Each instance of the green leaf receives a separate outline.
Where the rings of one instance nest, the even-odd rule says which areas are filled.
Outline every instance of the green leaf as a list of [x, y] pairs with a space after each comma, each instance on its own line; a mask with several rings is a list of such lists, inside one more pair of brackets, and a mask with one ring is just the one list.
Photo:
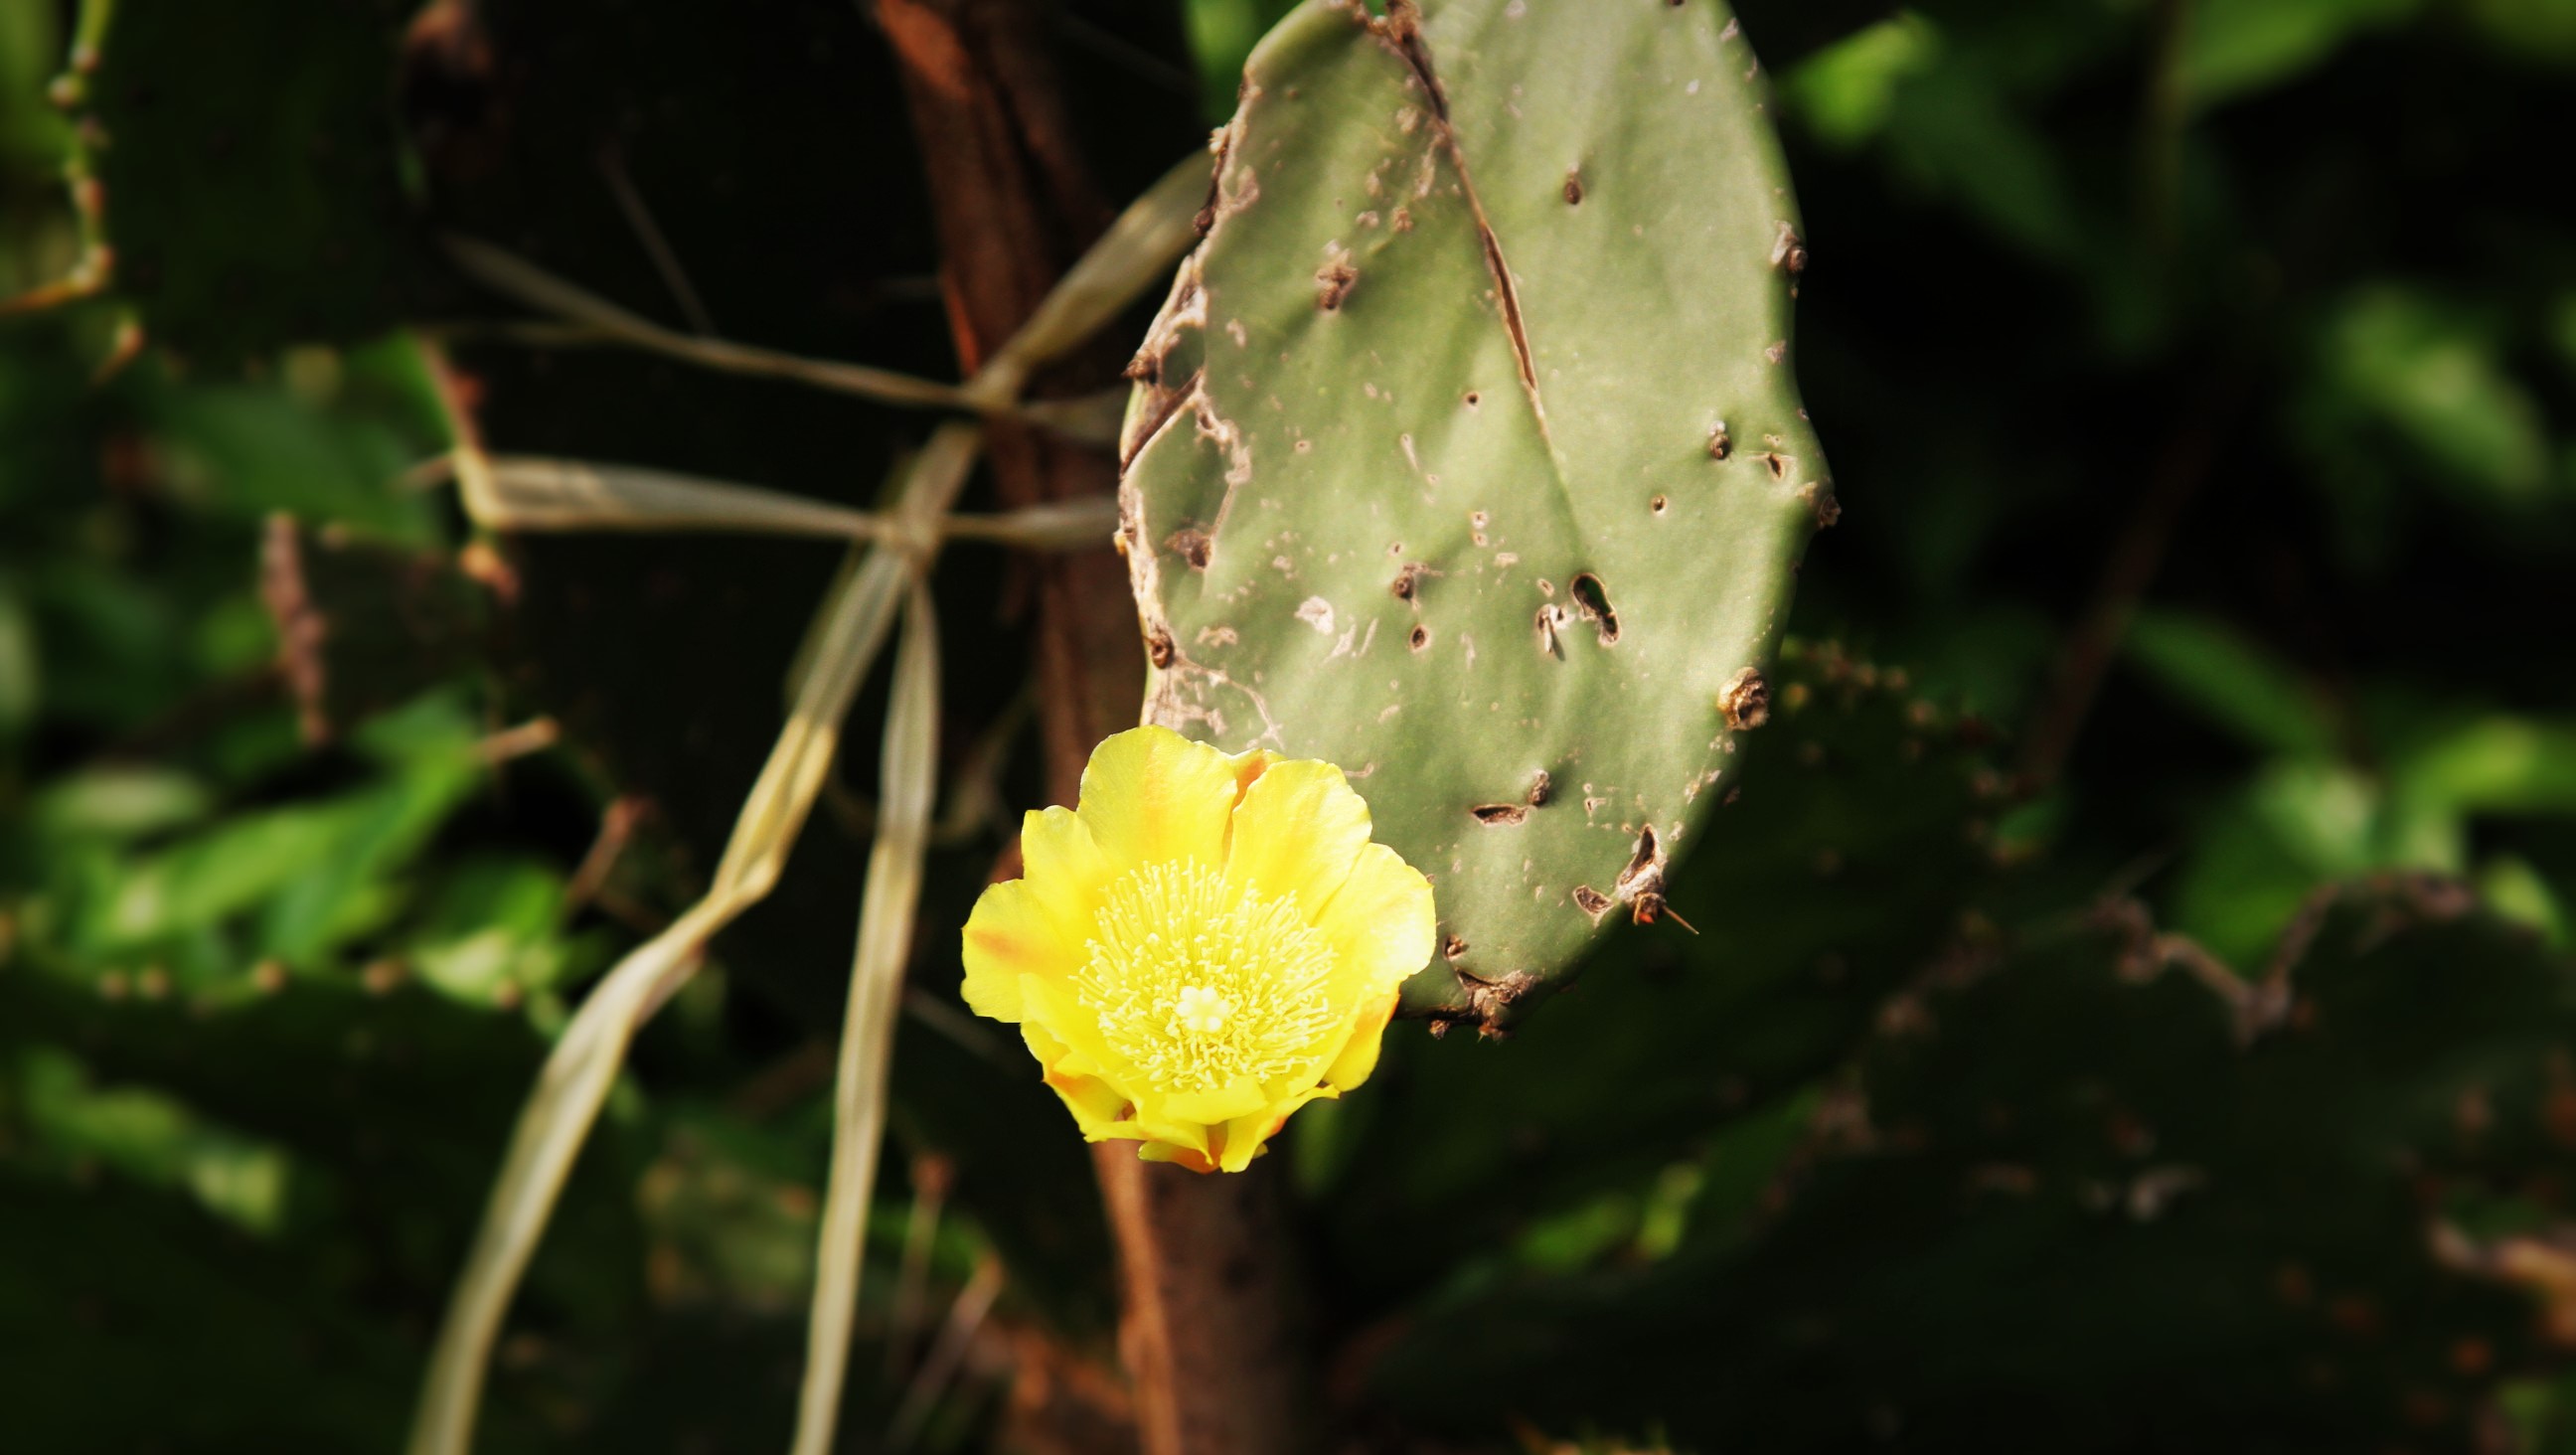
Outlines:
[[2337, 726], [2291, 666], [2251, 642], [2222, 620], [2182, 613], [2143, 610], [2131, 624], [2126, 645], [2131, 658], [2171, 694], [2257, 750], [2320, 758], [2337, 750]]
[[104, 872], [73, 898], [68, 948], [89, 959], [136, 955], [257, 915], [248, 959], [267, 954], [306, 964], [377, 923], [396, 905], [391, 880], [478, 781], [470, 726], [450, 704], [432, 704], [370, 724], [383, 753], [404, 752], [378, 781], [332, 797], [230, 815], [196, 834]]
[[156, 391], [149, 413], [172, 453], [173, 486], [209, 512], [256, 520], [278, 510], [316, 521], [345, 525], [387, 540], [416, 545], [435, 543], [440, 533], [432, 496], [398, 489], [397, 478], [427, 452], [422, 444], [353, 411], [331, 409], [328, 399], [262, 385]]
[[1232, 112], [1236, 88], [1245, 61], [1259, 39], [1297, 4], [1297, 0], [1186, 0], [1182, 8], [1190, 46], [1198, 68], [1201, 95], [1211, 124], [1222, 124]]
[[8, 582], [0, 579], [0, 740], [18, 737], [36, 718], [42, 679], [36, 633], [28, 611]]
[[553, 864], [524, 855], [468, 857], [453, 865], [429, 899], [408, 942], [406, 958], [427, 983], [453, 997], [475, 1003], [515, 1002], [521, 994], [556, 987], [577, 963], [573, 947], [561, 937], [565, 883]]
[[1855, 33], [1801, 61], [1783, 80], [1783, 95], [1800, 121], [1827, 145], [1849, 150], [1877, 136], [1894, 115], [1899, 84], [1934, 64], [1939, 54], [1939, 34], [1923, 16], [1910, 10]]
[[2310, 442], [2330, 459], [2354, 447], [2353, 434], [2388, 436], [2466, 498], [2504, 506], [2526, 505], [2549, 491], [2549, 443], [2536, 400], [2508, 371], [2491, 332], [2463, 310], [2415, 289], [2384, 284], [2349, 297], [2329, 316], [2318, 343], [2317, 367], [2300, 408]]
[[94, 1087], [85, 1068], [65, 1052], [41, 1047], [29, 1050], [21, 1064], [19, 1089], [31, 1129], [47, 1149], [65, 1158], [94, 1157], [147, 1185], [185, 1188], [209, 1213], [256, 1234], [277, 1234], [285, 1216], [292, 1165], [285, 1149], [215, 1126], [170, 1096], [140, 1087]]
[[2476, 719], [2414, 746], [2392, 773], [2399, 791], [2407, 797], [2461, 812], [2523, 815], [2576, 813], [2576, 725], [2505, 716]]
[[2349, 768], [2334, 763], [2284, 759], [2267, 763], [2241, 791], [2206, 814], [2173, 890], [2174, 923], [2228, 963], [2250, 967], [2290, 921], [2320, 880], [2366, 872], [2382, 863], [2387, 835], [2386, 799], [2379, 784]]
[[2319, 65], [2351, 37], [2368, 31], [2388, 28], [2414, 17], [2422, 0], [2225, 0], [2189, 7], [2182, 62], [2183, 84], [2192, 104], [2204, 108], [2293, 80]]
[[2563, 67], [2576, 63], [2576, 5], [2566, 0], [2464, 0], [2457, 8], [2473, 28], [2505, 55], [2520, 62], [2538, 61]]
[[2487, 859], [2476, 879], [2482, 897], [2498, 915], [2527, 926], [2540, 934], [2553, 947], [2565, 952], [2576, 940], [2576, 921], [2572, 921], [2563, 897], [2530, 862], [2516, 855], [2500, 854]]
[[114, 841], [146, 837], [194, 822], [204, 816], [212, 804], [206, 787], [187, 773], [165, 768], [135, 766], [96, 768], [55, 778], [36, 800], [31, 824], [39, 840], [100, 839]]

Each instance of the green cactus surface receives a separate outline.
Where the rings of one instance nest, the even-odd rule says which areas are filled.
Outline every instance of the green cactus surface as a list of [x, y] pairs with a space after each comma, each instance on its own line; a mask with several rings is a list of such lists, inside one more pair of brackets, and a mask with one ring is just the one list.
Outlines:
[[[211, 364], [228, 365], [287, 343], [358, 340], [394, 325], [424, 289], [423, 265], [403, 178], [401, 138], [389, 92], [398, 36], [382, 5], [309, 5], [282, 0], [204, 6], [184, 0], [124, 0], [91, 8], [106, 19], [100, 51], [78, 56], [59, 93], [77, 116], [84, 155], [75, 166], [95, 174], [116, 295], [134, 305], [149, 339]], [[199, 84], [209, 71], [228, 76], [228, 85]]]
[[1235, 750], [1256, 746], [1340, 763], [1370, 802], [1380, 836], [1435, 880], [1443, 955], [1407, 988], [1412, 1012], [1494, 1028], [1508, 1022], [1611, 921], [1662, 915], [1666, 867], [1724, 793], [1739, 738], [1769, 711], [1762, 671], [1805, 540], [1836, 508], [1789, 366], [1789, 305], [1806, 256], [1752, 50], [1715, 0], [1448, 0], [1379, 16], [1321, 0], [1292, 13], [1250, 58], [1237, 115], [1221, 133], [1203, 246], [1186, 262], [1134, 368], [1121, 529], [1153, 665], [1146, 716]]
[[1721, 798], [1709, 840], [1673, 875], [1669, 904], [1703, 933], [1639, 933], [1607, 947], [1579, 993], [1552, 1004], [1504, 1049], [1467, 1044], [1461, 1035], [1396, 1039], [1369, 1095], [1300, 1114], [1298, 1163], [1317, 1199], [1335, 1266], [1373, 1298], [1415, 1297], [1451, 1271], [1418, 1250], [1453, 1239], [1464, 1249], [1511, 1249], [1526, 1229], [1654, 1184], [1679, 1147], [1770, 1125], [1867, 1044], [1876, 1007], [1930, 965], [1994, 932], [1974, 907], [2007, 891], [1989, 822], [2008, 800], [1985, 751], [1987, 730], [1916, 695], [1908, 673], [1792, 636], [1777, 651], [1774, 718]]
[[2183, 1430], [2227, 1428], [2248, 1448], [2475, 1450], [2484, 1406], [2500, 1383], [2545, 1366], [2547, 1329], [2565, 1326], [2568, 1258], [2545, 1233], [2564, 1202], [2572, 1119], [2566, 1045], [2575, 966], [2447, 880], [2394, 877], [2321, 893], [2258, 974], [2240, 976], [2118, 899], [2009, 939], [1959, 945], [1886, 1006], [1853, 1069], [1784, 1140], [1715, 1132], [1670, 1248], [1612, 1248], [1579, 1272], [1499, 1282], [1409, 1329], [1373, 1372], [1378, 1387], [1424, 1428], [1492, 1432], [1506, 1410], [1547, 1427], [1655, 1428], [1694, 1449], [1978, 1448], [2008, 1426], [2042, 1449], [2107, 1451], [2179, 1447]]

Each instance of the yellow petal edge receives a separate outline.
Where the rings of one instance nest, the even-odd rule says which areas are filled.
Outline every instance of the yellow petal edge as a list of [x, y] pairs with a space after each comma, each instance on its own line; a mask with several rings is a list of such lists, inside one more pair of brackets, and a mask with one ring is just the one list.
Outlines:
[[1258, 751], [1233, 756], [1151, 725], [1113, 735], [1096, 747], [1082, 778], [1079, 806], [1028, 813], [1023, 830], [1024, 877], [986, 888], [963, 931], [964, 1000], [977, 1014], [1020, 1025], [1025, 1042], [1088, 1141], [1137, 1140], [1140, 1157], [1206, 1172], [1244, 1170], [1301, 1105], [1357, 1087], [1372, 1071], [1402, 983], [1430, 960], [1436, 925], [1430, 883], [1391, 849], [1372, 842], [1368, 808], [1337, 766]]

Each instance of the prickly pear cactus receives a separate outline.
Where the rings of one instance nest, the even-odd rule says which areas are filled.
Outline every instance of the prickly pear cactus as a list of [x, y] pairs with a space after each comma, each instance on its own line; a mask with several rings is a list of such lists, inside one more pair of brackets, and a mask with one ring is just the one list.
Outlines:
[[395, 6], [270, 0], [204, 6], [183, 0], [123, 0], [88, 5], [73, 63], [54, 94], [76, 117], [75, 199], [99, 237], [82, 270], [106, 275], [116, 296], [132, 304], [149, 339], [211, 365], [226, 366], [294, 341], [350, 342], [394, 326], [425, 285], [425, 265], [406, 193], [401, 138], [389, 100], [396, 56]]
[[2009, 934], [1967, 935], [1878, 1012], [1870, 1039], [1783, 1146], [1712, 1124], [1689, 1208], [1671, 1252], [1612, 1243], [1578, 1274], [1501, 1278], [1408, 1326], [1367, 1377], [1410, 1428], [1432, 1437], [1501, 1439], [1508, 1418], [1552, 1428], [1657, 1429], [1683, 1448], [1815, 1452], [1984, 1449], [1998, 1428], [2038, 1431], [2056, 1453], [2177, 1447], [2179, 1430], [2251, 1432], [2242, 1448], [2449, 1451], [2498, 1448], [2495, 1401], [2508, 1380], [2562, 1379], [2576, 1276], [2563, 1231], [2576, 1119], [2574, 963], [2446, 881], [2397, 876], [2323, 892], [2258, 973], [2240, 976], [2124, 901], [2055, 914]]
[[[1972, 908], [2006, 894], [1989, 822], [2010, 800], [1987, 755], [1988, 731], [1915, 695], [1908, 673], [1793, 637], [1780, 643], [1773, 672], [1774, 714], [1740, 777], [1730, 775], [1706, 841], [1672, 877], [1669, 903], [1702, 934], [1635, 934], [1603, 949], [1582, 992], [1531, 1019], [1522, 1056], [1486, 1055], [1457, 1035], [1393, 1040], [1366, 1097], [1303, 1113], [1298, 1156], [1332, 1262], [1354, 1295], [1396, 1305], [1458, 1276], [1458, 1263], [1422, 1252], [1440, 1246], [1462, 1260], [1512, 1245], [1527, 1230], [1650, 1186], [1682, 1147], [1784, 1124], [1790, 1106], [1868, 1043], [1878, 1005], [1932, 963], [1980, 940]], [[1350, 1119], [1320, 1133], [1315, 1111]], [[1527, 1074], [1532, 1056], [1555, 1069], [1543, 1078]]]
[[1203, 246], [1186, 262], [1134, 368], [1121, 529], [1152, 663], [1147, 716], [1235, 750], [1256, 745], [1341, 763], [1370, 802], [1380, 834], [1435, 880], [1444, 957], [1408, 987], [1413, 1011], [1494, 1027], [1567, 966], [1609, 920], [1659, 916], [1667, 866], [1723, 792], [1739, 736], [1768, 713], [1762, 671], [1805, 539], [1835, 506], [1789, 367], [1789, 304], [1805, 257], [1755, 58], [1723, 4], [1704, 0], [1439, 0], [1372, 19], [1358, 4], [1315, 1], [1284, 20], [1249, 60], [1239, 112], [1221, 133]]

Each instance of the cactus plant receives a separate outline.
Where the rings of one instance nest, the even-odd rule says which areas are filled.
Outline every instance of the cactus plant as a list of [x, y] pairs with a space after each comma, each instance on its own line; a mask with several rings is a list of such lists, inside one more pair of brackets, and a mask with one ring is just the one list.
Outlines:
[[1184, 266], [1132, 372], [1121, 530], [1152, 664], [1147, 716], [1235, 751], [1257, 746], [1343, 764], [1389, 842], [1435, 879], [1444, 957], [1406, 988], [1413, 1012], [1499, 1028], [1613, 918], [1656, 919], [1668, 865], [1722, 793], [1739, 737], [1766, 714], [1762, 669], [1804, 540], [1835, 506], [1788, 364], [1788, 305], [1805, 258], [1755, 59], [1723, 6], [1698, 0], [1449, 0], [1372, 17], [1356, 4], [1313, 0], [1272, 32], [1248, 62], [1240, 110], [1220, 135], [1203, 245]]
[[1556, 1426], [1608, 1418], [1714, 1448], [1848, 1449], [1898, 1438], [1910, 1449], [1979, 1448], [2007, 1425], [2053, 1450], [2164, 1448], [2187, 1430], [2225, 1428], [2251, 1448], [2478, 1448], [2479, 1412], [2499, 1384], [2544, 1357], [2526, 1290], [2546, 1295], [2563, 1321], [2566, 1256], [2533, 1232], [2564, 1197], [2570, 963], [2448, 882], [2399, 878], [2325, 892], [2259, 975], [2240, 978], [2124, 901], [1948, 957], [1886, 1009], [1853, 1077], [1824, 1100], [1792, 1153], [1717, 1139], [1677, 1249], [1661, 1261], [1497, 1288], [1412, 1329], [1377, 1369], [1381, 1389], [1423, 1425], [1469, 1430], [1507, 1410]]
[[1874, 1007], [1942, 953], [1997, 878], [1984, 821], [2002, 788], [1982, 749], [1982, 725], [1935, 709], [1915, 695], [1906, 673], [1853, 658], [1839, 646], [1788, 639], [1777, 653], [1774, 719], [1721, 799], [1711, 840], [1673, 876], [1669, 899], [1701, 936], [1633, 936], [1604, 950], [1599, 973], [1531, 1023], [1506, 1057], [1446, 1037], [1398, 1039], [1369, 1094], [1326, 1111], [1341, 1118], [1301, 1128], [1300, 1165], [1315, 1182], [1335, 1264], [1372, 1298], [1398, 1298], [1447, 1273], [1417, 1254], [1432, 1241], [1508, 1247], [1518, 1227], [1653, 1183], [1681, 1144], [1774, 1115], [1866, 1041]]
[[[357, 340], [393, 326], [429, 287], [417, 238], [409, 227], [400, 132], [384, 94], [397, 36], [379, 6], [312, 7], [279, 0], [213, 8], [163, 0], [88, 5], [81, 48], [57, 95], [81, 121], [74, 175], [95, 177], [75, 186], [83, 210], [97, 218], [102, 246], [82, 266], [135, 307], [151, 340], [225, 366], [291, 342]], [[224, 86], [199, 83], [208, 71], [225, 76]]]

